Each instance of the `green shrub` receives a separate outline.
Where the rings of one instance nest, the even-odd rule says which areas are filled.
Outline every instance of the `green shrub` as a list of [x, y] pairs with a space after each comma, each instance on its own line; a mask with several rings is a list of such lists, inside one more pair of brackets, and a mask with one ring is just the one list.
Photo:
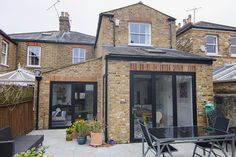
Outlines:
[[[49, 148], [47, 147], [40, 147], [39, 149], [33, 148], [32, 149], [25, 152], [22, 152], [14, 155], [14, 157], [43, 157], [44, 153], [45, 153], [45, 149]], [[51, 156], [46, 156], [49, 157], [53, 157]]]

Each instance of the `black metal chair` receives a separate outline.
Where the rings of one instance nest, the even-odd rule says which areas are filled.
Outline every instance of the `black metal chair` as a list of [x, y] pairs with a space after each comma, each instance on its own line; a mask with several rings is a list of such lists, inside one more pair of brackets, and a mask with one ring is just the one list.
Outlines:
[[[141, 128], [143, 135], [144, 139], [147, 143], [148, 147], [144, 154], [143, 153], [143, 157], [145, 157], [149, 150], [156, 156], [158, 152], [158, 150], [157, 146], [150, 134], [148, 130], [146, 125], [142, 121], [138, 120], [138, 122]], [[177, 149], [172, 146], [168, 144], [163, 143], [163, 144], [160, 145], [160, 149], [161, 153], [163, 156], [164, 157], [165, 157], [164, 153], [168, 153], [171, 157], [173, 157], [172, 152], [177, 151]]]
[[[208, 157], [210, 157], [211, 153], [213, 153], [215, 157], [220, 156], [221, 155], [216, 154], [214, 151], [214, 149], [218, 149], [222, 151], [225, 156], [227, 157], [227, 155], [225, 151], [224, 150], [223, 145], [223, 141], [209, 142], [202, 142], [204, 141], [195, 143], [195, 147], [193, 152], [193, 156], [192, 157], [196, 156], [195, 155], [195, 154], [199, 156], [202, 156], [196, 152], [197, 147], [198, 148], [203, 149], [203, 153], [205, 156], [205, 152], [206, 150], [209, 154]], [[213, 128], [217, 131], [217, 130], [222, 131], [228, 132], [229, 126], [229, 122], [230, 120], [226, 118], [222, 117], [217, 117], [214, 124]], [[206, 149], [210, 149], [209, 151]]]

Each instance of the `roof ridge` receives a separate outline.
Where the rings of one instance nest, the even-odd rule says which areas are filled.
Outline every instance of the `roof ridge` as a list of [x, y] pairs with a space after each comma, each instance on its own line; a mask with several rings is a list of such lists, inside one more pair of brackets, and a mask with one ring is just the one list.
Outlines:
[[10, 35], [16, 35], [29, 34], [41, 33], [45, 33], [48, 32], [46, 33], [51, 32], [59, 32], [57, 31], [51, 30], [53, 31], [46, 31], [32, 32], [27, 32], [21, 33], [17, 33], [7, 34]]
[[144, 6], [154, 10], [162, 14], [171, 18], [175, 19], [175, 18], [160, 11], [156, 9], [145, 4], [141, 1], [140, 1], [137, 3], [131, 4], [126, 6], [120, 7], [116, 9], [114, 9], [107, 11], [101, 13], [104, 13], [102, 14], [111, 12], [122, 9], [136, 5], [140, 4]]
[[202, 23], [214, 24], [215, 25], [227, 27], [236, 28], [235, 26], [226, 25], [224, 24], [220, 24], [212, 22], [204, 21], [200, 21], [196, 23], [193, 25], [197, 24]]

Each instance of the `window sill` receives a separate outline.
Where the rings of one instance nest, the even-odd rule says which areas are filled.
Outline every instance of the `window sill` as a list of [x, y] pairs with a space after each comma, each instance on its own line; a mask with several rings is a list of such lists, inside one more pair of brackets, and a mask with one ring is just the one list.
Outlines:
[[128, 46], [136, 46], [149, 47], [153, 47], [153, 45], [140, 44], [135, 44], [129, 43]]
[[39, 66], [35, 65], [28, 65], [25, 67], [32, 68], [41, 68], [41, 66], [37, 65]]
[[222, 57], [222, 55], [216, 54], [207, 53], [206, 55], [208, 56], [217, 57]]
[[9, 65], [0, 63], [0, 65], [5, 66], [3, 67], [8, 67], [9, 69]]

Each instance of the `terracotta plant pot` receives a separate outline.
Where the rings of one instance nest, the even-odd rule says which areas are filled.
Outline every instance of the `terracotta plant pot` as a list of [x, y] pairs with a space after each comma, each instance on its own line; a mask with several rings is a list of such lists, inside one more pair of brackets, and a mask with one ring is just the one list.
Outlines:
[[94, 133], [92, 132], [90, 133], [91, 137], [90, 145], [94, 146], [98, 146], [102, 145], [102, 133]]

